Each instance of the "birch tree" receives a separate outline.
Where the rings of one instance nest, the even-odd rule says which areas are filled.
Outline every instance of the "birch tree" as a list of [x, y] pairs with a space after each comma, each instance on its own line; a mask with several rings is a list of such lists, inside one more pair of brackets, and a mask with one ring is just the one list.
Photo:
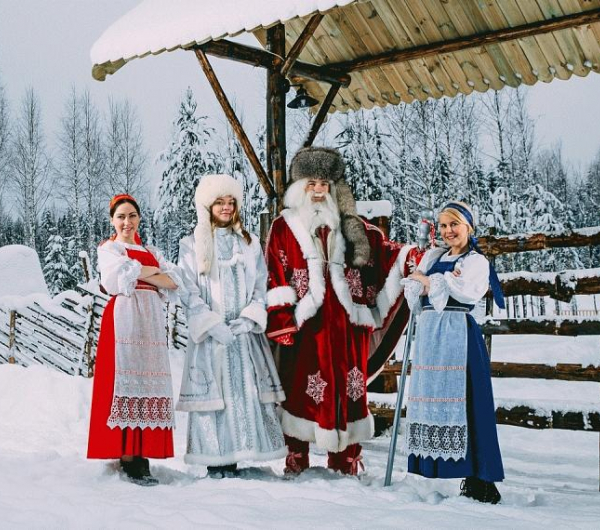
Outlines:
[[41, 111], [38, 98], [31, 87], [22, 100], [21, 107], [15, 123], [12, 148], [10, 185], [18, 207], [18, 216], [22, 219], [25, 233], [25, 244], [36, 249], [36, 232], [38, 218], [49, 196], [49, 181], [51, 162], [46, 152], [45, 138], [42, 127]]

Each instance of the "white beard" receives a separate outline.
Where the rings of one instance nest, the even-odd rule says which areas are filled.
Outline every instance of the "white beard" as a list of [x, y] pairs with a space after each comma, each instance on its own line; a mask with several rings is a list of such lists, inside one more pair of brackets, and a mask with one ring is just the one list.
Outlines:
[[306, 183], [304, 179], [292, 184], [286, 193], [285, 200], [286, 206], [298, 212], [302, 222], [312, 235], [314, 234], [317, 228], [321, 226], [327, 226], [332, 230], [338, 229], [340, 225], [340, 218], [338, 206], [332, 194], [335, 190], [334, 184], [330, 185], [330, 193], [324, 193], [325, 201], [319, 202], [313, 202], [312, 199], [314, 192], [306, 192], [304, 189]]

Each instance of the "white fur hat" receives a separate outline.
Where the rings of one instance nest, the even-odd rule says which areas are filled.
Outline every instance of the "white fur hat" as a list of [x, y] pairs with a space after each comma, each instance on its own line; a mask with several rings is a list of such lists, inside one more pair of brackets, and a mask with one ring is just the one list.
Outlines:
[[[216, 200], [221, 197], [232, 196], [236, 201], [238, 212], [243, 202], [243, 193], [241, 184], [231, 176], [224, 174], [211, 174], [202, 176], [195, 192], [195, 202], [197, 211], [198, 223], [194, 230], [195, 246], [198, 273], [203, 274], [210, 272], [213, 253], [213, 238], [210, 209]], [[242, 232], [239, 223], [232, 227], [236, 232]]]

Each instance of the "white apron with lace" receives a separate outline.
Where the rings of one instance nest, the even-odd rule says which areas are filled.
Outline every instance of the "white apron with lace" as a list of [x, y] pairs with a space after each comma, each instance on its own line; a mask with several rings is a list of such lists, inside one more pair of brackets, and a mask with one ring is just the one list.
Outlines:
[[[172, 383], [166, 335], [164, 307], [159, 293], [153, 290], [135, 289], [141, 266], [139, 262], [127, 257], [126, 248], [144, 251], [143, 247], [106, 242], [99, 250], [99, 264], [103, 284], [111, 294], [117, 294], [114, 306], [115, 358], [115, 375], [112, 406], [107, 423], [110, 428], [174, 428]], [[153, 252], [159, 262], [161, 271], [169, 273], [176, 283], [181, 282], [175, 270], [164, 270], [166, 262]]]

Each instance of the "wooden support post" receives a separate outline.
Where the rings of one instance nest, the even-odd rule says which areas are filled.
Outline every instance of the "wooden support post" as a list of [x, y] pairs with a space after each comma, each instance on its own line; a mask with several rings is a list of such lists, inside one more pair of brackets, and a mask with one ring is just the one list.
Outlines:
[[[285, 78], [277, 68], [272, 67], [268, 69], [266, 105], [267, 109], [267, 155], [269, 176], [274, 185], [277, 202], [276, 207], [279, 212], [283, 207], [283, 197], [285, 192], [286, 180], [286, 85]], [[279, 57], [285, 57], [285, 28], [283, 24], [277, 24], [267, 30], [267, 40], [266, 44], [267, 50]]]
[[330, 107], [341, 86], [338, 84], [333, 84], [327, 94], [317, 114], [314, 119], [309, 132], [304, 142], [304, 147], [308, 147], [312, 145], [328, 113]]
[[268, 196], [272, 198], [275, 190], [264, 169], [251, 143], [226, 96], [221, 85], [216, 76], [214, 71], [202, 49], [195, 49], [195, 53], [202, 68], [213, 90], [241, 145], [253, 168], [257, 175], [259, 181]]
[[8, 343], [9, 355], [8, 360], [9, 364], [15, 364], [15, 358], [14, 354], [16, 339], [16, 310], [11, 310], [9, 314], [9, 339]]
[[281, 68], [280, 72], [283, 77], [286, 77], [291, 68], [294, 64], [302, 51], [314, 33], [324, 16], [323, 14], [318, 13], [313, 15], [296, 41], [290, 50]]
[[[84, 350], [85, 356], [85, 361], [87, 368], [86, 377], [89, 378], [93, 377], [94, 373], [94, 367], [95, 363], [92, 356], [94, 337], [94, 297], [86, 309], [88, 316], [88, 324], [85, 332], [86, 334]], [[84, 375], [82, 372], [80, 375]]]

